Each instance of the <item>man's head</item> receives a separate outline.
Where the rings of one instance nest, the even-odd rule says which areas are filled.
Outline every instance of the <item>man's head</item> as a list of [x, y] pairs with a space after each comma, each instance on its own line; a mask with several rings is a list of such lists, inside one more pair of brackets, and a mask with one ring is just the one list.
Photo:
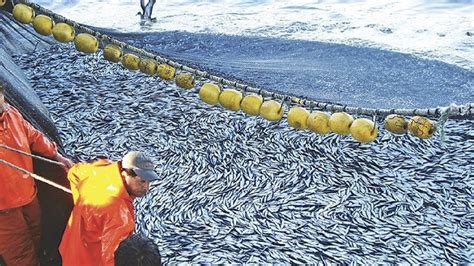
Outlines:
[[131, 265], [138, 266], [161, 266], [161, 258], [158, 247], [152, 240], [141, 236], [137, 234], [133, 234], [124, 240], [123, 240], [115, 252], [115, 266], [127, 266]]
[[126, 187], [129, 194], [136, 197], [143, 197], [148, 190], [150, 182], [158, 179], [158, 175], [154, 171], [154, 165], [150, 158], [141, 152], [132, 151], [126, 154], [123, 158], [121, 163], [122, 167], [122, 175], [124, 178], [126, 183]]

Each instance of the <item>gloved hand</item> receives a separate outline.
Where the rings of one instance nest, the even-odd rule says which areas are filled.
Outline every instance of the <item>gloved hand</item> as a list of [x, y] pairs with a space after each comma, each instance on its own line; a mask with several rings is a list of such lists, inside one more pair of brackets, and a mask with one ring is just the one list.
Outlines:
[[64, 165], [63, 168], [64, 168], [66, 172], [74, 165], [74, 162], [71, 160], [67, 158], [62, 156], [60, 153], [56, 153], [55, 157], [52, 159], [54, 159], [59, 162], [63, 164]]

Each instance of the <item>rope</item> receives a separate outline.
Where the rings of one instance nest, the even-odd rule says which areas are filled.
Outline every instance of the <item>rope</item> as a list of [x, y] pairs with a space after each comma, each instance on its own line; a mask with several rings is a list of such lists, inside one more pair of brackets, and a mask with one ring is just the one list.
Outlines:
[[[230, 86], [250, 92], [259, 94], [263, 96], [270, 95], [274, 98], [284, 101], [288, 96], [286, 95], [270, 92], [259, 88], [255, 88], [235, 81], [231, 81], [224, 78], [209, 74], [208, 72], [195, 69], [141, 49], [117, 40], [66, 18], [27, 0], [14, 0], [14, 2], [20, 2], [33, 8], [37, 13], [41, 13], [50, 16], [56, 21], [64, 22], [83, 32], [85, 32], [96, 37], [101, 40], [106, 40], [110, 43], [114, 44], [145, 57], [152, 58], [161, 63], [164, 63], [184, 71], [189, 72], [197, 76], [211, 80], [220, 84]], [[419, 109], [380, 109], [368, 108], [352, 107], [344, 105], [316, 101], [299, 98], [291, 95], [291, 102], [306, 106], [314, 106], [323, 110], [330, 110], [334, 112], [343, 112], [356, 113], [366, 115], [381, 115], [386, 116], [390, 114], [396, 114], [406, 116], [413, 116], [417, 115], [422, 116], [431, 117], [439, 115], [443, 109], [448, 107], [442, 107]], [[449, 115], [474, 116], [474, 103], [457, 106], [454, 108], [450, 107]]]
[[0, 158], [0, 163], [2, 163], [6, 165], [19, 171], [29, 175], [33, 177], [33, 178], [45, 183], [61, 190], [70, 194], [72, 194], [71, 190], [58, 184], [51, 181], [45, 178], [30, 172], [26, 170], [8, 162], [1, 159]]
[[33, 158], [38, 159], [43, 161], [61, 166], [65, 166], [64, 164], [50, 159], [39, 156], [24, 152], [23, 151], [12, 148], [3, 144], [0, 144], [0, 148], [3, 148], [20, 154], [32, 157]]
[[449, 116], [450, 111], [452, 107], [451, 105], [450, 107], [444, 108], [445, 109], [441, 110], [441, 114], [440, 118], [438, 122], [438, 127], [440, 131], [440, 138], [441, 144], [444, 144], [445, 138], [445, 132], [444, 128]]

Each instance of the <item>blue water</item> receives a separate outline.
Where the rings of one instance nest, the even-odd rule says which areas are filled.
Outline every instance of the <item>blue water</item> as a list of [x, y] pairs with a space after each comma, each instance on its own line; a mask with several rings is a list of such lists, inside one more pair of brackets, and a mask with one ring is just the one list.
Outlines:
[[474, 66], [473, 40], [474, 28], [472, 21], [474, 10], [473, 1], [445, 1], [441, 0], [429, 1], [422, 0], [402, 1], [389, 0], [379, 1], [315, 1], [303, 0], [281, 1], [227, 1], [165, 0], [157, 1], [152, 16], [157, 18], [157, 22], [141, 26], [137, 12], [141, 11], [139, 1], [135, 0], [116, 1], [112, 0], [95, 1], [91, 0], [73, 1], [54, 1], [35, 1], [78, 22], [98, 27], [111, 28], [124, 32], [151, 32], [180, 31], [196, 33], [213, 33], [229, 35], [271, 37], [286, 39], [319, 41], [348, 44], [359, 47], [371, 47], [413, 54], [425, 58], [436, 59], [470, 69]]
[[224, 76], [271, 91], [299, 96], [323, 102], [332, 102], [352, 106], [378, 108], [426, 108], [440, 106], [447, 106], [452, 103], [461, 104], [474, 100], [474, 91], [472, 87], [474, 78], [474, 72], [459, 67], [438, 61], [422, 59], [411, 55], [371, 48], [357, 48], [342, 44], [331, 44], [313, 41], [292, 40], [266, 37], [235, 36], [174, 32], [164, 32], [143, 35], [129, 34], [117, 35], [118, 38], [133, 44], [161, 54], [180, 62]]
[[[395, 1], [215, 1], [157, 1], [152, 16], [157, 18], [157, 22], [140, 25], [140, 20], [136, 13], [140, 10], [139, 1], [85, 1], [38, 1], [38, 3], [79, 22], [111, 31], [124, 33], [116, 37], [181, 62], [267, 90], [284, 93], [320, 101], [338, 103], [351, 106], [381, 108], [421, 108], [463, 104], [474, 101], [474, 31], [471, 16], [474, 10], [473, 1], [411, 1], [407, 3]], [[99, 15], [94, 11], [107, 9]]]

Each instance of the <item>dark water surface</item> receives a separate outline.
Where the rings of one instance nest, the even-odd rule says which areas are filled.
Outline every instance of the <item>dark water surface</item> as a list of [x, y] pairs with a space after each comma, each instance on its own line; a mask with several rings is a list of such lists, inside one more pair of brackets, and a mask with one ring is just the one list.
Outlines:
[[290, 40], [267, 38], [204, 34], [196, 34], [181, 32], [164, 32], [148, 34], [116, 34], [117, 38], [151, 51], [155, 51], [181, 62], [250, 83], [257, 87], [286, 94], [290, 94], [320, 101], [345, 104], [351, 106], [378, 108], [425, 108], [450, 105], [451, 103], [462, 104], [474, 101], [474, 72], [438, 61], [421, 59], [412, 55], [386, 51], [370, 48], [357, 48], [345, 45], [324, 43], [312, 41]]

